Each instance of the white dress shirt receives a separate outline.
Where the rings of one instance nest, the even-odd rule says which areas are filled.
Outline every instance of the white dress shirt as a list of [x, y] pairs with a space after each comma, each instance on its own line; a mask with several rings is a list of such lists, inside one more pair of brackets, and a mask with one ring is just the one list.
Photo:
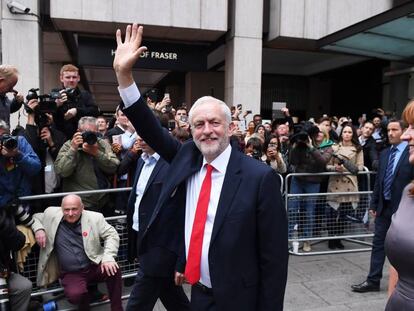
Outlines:
[[136, 189], [136, 198], [134, 207], [133, 222], [132, 228], [138, 232], [139, 230], [139, 207], [145, 190], [149, 179], [160, 157], [156, 152], [151, 156], [145, 153], [142, 153], [141, 157], [145, 163], [142, 168], [137, 182]]
[[[200, 282], [204, 285], [211, 288], [212, 287], [210, 277], [208, 257], [209, 252], [209, 248], [215, 217], [227, 167], [231, 152], [230, 144], [215, 160], [210, 163], [213, 167], [212, 176], [212, 184], [203, 239], [200, 269]], [[188, 253], [192, 230], [197, 204], [201, 187], [207, 171], [206, 166], [207, 162], [204, 158], [201, 170], [197, 172], [187, 180], [186, 189], [185, 231], [186, 258]]]

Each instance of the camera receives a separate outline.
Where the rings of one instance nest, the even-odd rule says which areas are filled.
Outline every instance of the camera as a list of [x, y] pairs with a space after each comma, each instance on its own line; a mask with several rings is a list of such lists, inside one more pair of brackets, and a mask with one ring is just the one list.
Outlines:
[[67, 98], [67, 99], [60, 108], [65, 114], [69, 109], [74, 108], [76, 108], [76, 103], [78, 102], [81, 95], [80, 90], [77, 88], [65, 88], [63, 89], [54, 89], [50, 92], [49, 96], [55, 101], [57, 99], [61, 99], [63, 94], [66, 94]]
[[34, 223], [34, 219], [32, 217], [25, 208], [20, 202], [18, 199], [14, 199], [8, 202], [5, 206], [5, 210], [6, 214], [11, 215], [15, 217], [19, 224], [21, 224], [25, 226], [30, 226]]
[[28, 13], [30, 12], [30, 8], [29, 8], [22, 4], [16, 1], [9, 1], [7, 4], [7, 5], [9, 9], [12, 13], [22, 12], [27, 14]]
[[319, 132], [319, 128], [316, 126], [311, 122], [304, 122], [294, 126], [294, 133], [290, 136], [289, 141], [290, 139], [291, 144], [296, 144], [298, 148], [299, 147], [307, 147], [308, 141], [309, 143], [309, 138], [316, 137], [316, 136]]
[[90, 131], [86, 131], [82, 133], [82, 137], [83, 141], [89, 145], [94, 145], [97, 141], [97, 136], [95, 132]]
[[27, 113], [35, 113], [35, 121], [37, 125], [40, 129], [48, 126], [49, 122], [49, 117], [45, 114], [52, 114], [56, 112], [57, 108], [55, 100], [60, 97], [60, 93], [52, 92], [50, 94], [46, 94], [38, 95], [39, 88], [33, 88], [28, 91], [26, 98], [27, 101], [34, 99], [38, 100], [38, 105], [34, 110], [25, 104], [25, 109]]
[[9, 134], [4, 134], [0, 136], [0, 145], [10, 150], [17, 148], [18, 144], [18, 142], [17, 137], [13, 136]]

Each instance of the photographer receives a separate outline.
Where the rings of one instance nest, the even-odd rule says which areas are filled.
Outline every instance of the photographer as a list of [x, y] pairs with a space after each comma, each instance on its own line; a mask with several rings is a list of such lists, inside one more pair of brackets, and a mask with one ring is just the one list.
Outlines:
[[257, 136], [256, 136], [249, 138], [249, 139], [246, 144], [245, 149], [245, 154], [253, 158], [262, 162], [264, 162], [263, 155], [263, 144], [261, 138]]
[[[56, 129], [51, 111], [48, 113], [38, 109], [39, 104], [37, 99], [30, 99], [27, 105], [26, 109], [28, 116], [25, 133], [24, 135], [40, 159], [42, 168], [38, 174], [34, 178], [32, 190], [33, 194], [46, 194], [58, 192], [60, 183], [54, 167], [54, 162], [60, 149], [66, 140], [64, 133]], [[59, 203], [55, 200], [51, 199], [36, 201], [32, 207], [35, 212], [42, 212], [48, 206], [54, 206]]]
[[[10, 114], [15, 112], [19, 110], [22, 105], [24, 100], [23, 96], [13, 89], [18, 81], [18, 72], [15, 66], [8, 65], [0, 65], [0, 119], [5, 121], [10, 126]], [[5, 94], [12, 92], [14, 96], [13, 99], [8, 98]]]
[[[309, 122], [305, 122], [295, 128], [295, 132], [290, 138], [292, 148], [289, 155], [289, 163], [292, 167], [293, 173], [317, 173], [325, 171], [325, 168], [331, 157], [331, 153], [319, 149], [315, 141], [320, 131], [318, 127]], [[289, 202], [288, 208], [289, 226], [289, 236], [293, 235], [293, 229], [296, 224], [303, 224], [302, 230], [304, 238], [311, 238], [313, 234], [315, 214], [315, 200], [306, 200], [303, 207], [306, 217], [301, 223], [298, 219], [298, 215], [301, 209], [300, 200], [296, 199]], [[293, 176], [291, 183], [291, 189], [290, 193], [294, 194], [311, 193], [319, 193], [320, 185], [321, 180], [319, 176], [312, 175], [310, 176]], [[305, 252], [311, 251], [311, 243], [305, 240], [303, 248]]]
[[21, 136], [15, 137], [9, 135], [9, 127], [4, 120], [0, 120], [0, 209], [19, 197], [31, 194], [31, 182], [30, 178], [34, 176], [40, 171], [41, 165], [40, 161], [30, 145], [25, 138]]
[[79, 70], [76, 66], [69, 64], [62, 66], [60, 73], [60, 79], [63, 88], [52, 90], [52, 91], [59, 91], [61, 96], [56, 101], [57, 107], [57, 111], [55, 115], [55, 122], [58, 129], [65, 133], [67, 139], [68, 138], [72, 137], [77, 128], [78, 122], [82, 117], [87, 116], [97, 117], [99, 114], [99, 109], [93, 100], [92, 96], [88, 91], [79, 89], [78, 84], [80, 80]]
[[[59, 152], [55, 162], [55, 167], [56, 171], [62, 178], [62, 189], [64, 192], [77, 191], [90, 191], [98, 189], [107, 189], [111, 186], [108, 177], [115, 173], [119, 164], [119, 160], [113, 152], [109, 143], [105, 140], [97, 137], [97, 126], [96, 119], [92, 117], [82, 117], [79, 121], [78, 130], [71, 139], [64, 144]], [[81, 195], [86, 209], [106, 213], [110, 208], [110, 202], [108, 194], [95, 194]]]
[[11, 252], [15, 252], [21, 249], [25, 243], [25, 236], [16, 227], [14, 220], [14, 216], [7, 214], [4, 208], [0, 208], [0, 280], [3, 284], [6, 283], [8, 290], [8, 297], [3, 295], [2, 298], [7, 300], [0, 300], [0, 310], [16, 310], [23, 311], [28, 310], [30, 299], [32, 284], [28, 279], [14, 272], [12, 268], [16, 266], [12, 256], [10, 256]]

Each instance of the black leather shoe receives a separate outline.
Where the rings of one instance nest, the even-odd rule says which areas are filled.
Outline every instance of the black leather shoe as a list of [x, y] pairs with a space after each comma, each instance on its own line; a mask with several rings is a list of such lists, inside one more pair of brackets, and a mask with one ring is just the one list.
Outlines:
[[356, 285], [352, 285], [351, 287], [354, 292], [362, 293], [369, 292], [379, 291], [380, 289], [380, 288], [379, 284], [375, 284], [371, 282], [367, 281], [365, 281], [361, 283]]

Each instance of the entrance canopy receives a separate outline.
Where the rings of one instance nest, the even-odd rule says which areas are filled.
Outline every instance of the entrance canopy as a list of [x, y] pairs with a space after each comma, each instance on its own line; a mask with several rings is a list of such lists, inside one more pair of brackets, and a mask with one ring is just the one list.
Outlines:
[[414, 62], [414, 2], [411, 1], [407, 3], [399, 6], [380, 14], [325, 37], [318, 41], [318, 47], [322, 49], [352, 54], [374, 57], [387, 60], [409, 62]]

